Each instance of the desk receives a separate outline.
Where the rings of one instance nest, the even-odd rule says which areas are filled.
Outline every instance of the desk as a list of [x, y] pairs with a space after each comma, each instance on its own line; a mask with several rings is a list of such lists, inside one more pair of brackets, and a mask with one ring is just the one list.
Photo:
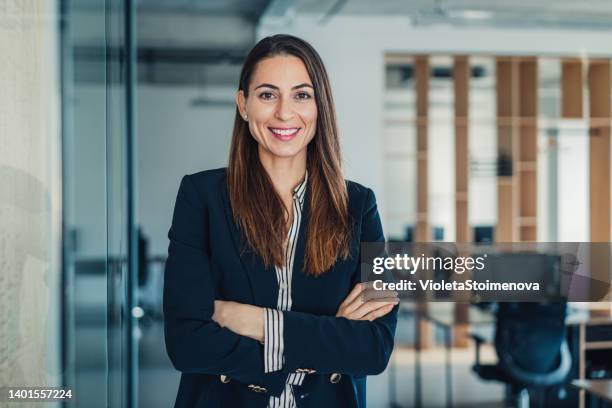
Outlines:
[[598, 406], [597, 401], [592, 401], [598, 399], [602, 401], [604, 406], [609, 406], [612, 402], [612, 379], [606, 379], [604, 380], [573, 380], [572, 385], [576, 387], [582, 391], [590, 394], [592, 398], [591, 407]]
[[[594, 314], [588, 309], [581, 309], [573, 308], [566, 320], [569, 331], [568, 335], [573, 337], [573, 345], [572, 349], [573, 359], [578, 362], [577, 372], [574, 372], [574, 377], [579, 381], [593, 382], [601, 380], [586, 380], [587, 351], [592, 350], [612, 350], [612, 339], [608, 339], [603, 341], [596, 339], [590, 339], [587, 330], [593, 331], [597, 329], [597, 326], [612, 325], [612, 317], [609, 313], [604, 312], [599, 314]], [[580, 389], [578, 397], [578, 407], [583, 408], [586, 406], [586, 389], [582, 387], [577, 387]]]

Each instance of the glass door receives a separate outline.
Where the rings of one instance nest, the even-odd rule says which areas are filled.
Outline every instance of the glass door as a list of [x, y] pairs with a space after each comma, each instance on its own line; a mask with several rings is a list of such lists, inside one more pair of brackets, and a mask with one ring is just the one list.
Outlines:
[[135, 217], [133, 197], [132, 117], [131, 90], [133, 84], [131, 72], [134, 55], [130, 42], [132, 1], [127, 0], [62, 0], [61, 5], [62, 12], [63, 134], [64, 229], [65, 320], [64, 366], [67, 385], [74, 388], [78, 406], [89, 407], [126, 407], [137, 406], [135, 398], [136, 342], [132, 306], [134, 302], [133, 277], [137, 268], [136, 249], [133, 244]]

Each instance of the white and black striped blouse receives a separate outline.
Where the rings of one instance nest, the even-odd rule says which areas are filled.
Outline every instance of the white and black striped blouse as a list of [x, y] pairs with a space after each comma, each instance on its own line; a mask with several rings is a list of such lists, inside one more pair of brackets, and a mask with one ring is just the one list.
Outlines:
[[[290, 310], [292, 305], [291, 286], [295, 253], [302, 215], [303, 205], [307, 183], [308, 173], [306, 172], [304, 179], [293, 191], [293, 219], [288, 234], [285, 250], [285, 262], [283, 266], [275, 268], [279, 289], [276, 309], [266, 308], [264, 323], [264, 367], [266, 373], [277, 371], [282, 369], [284, 362], [283, 319], [282, 311]], [[271, 397], [268, 404], [269, 408], [290, 408], [297, 407], [293, 387], [301, 385], [306, 373], [293, 373], [288, 376], [284, 391], [279, 397]]]

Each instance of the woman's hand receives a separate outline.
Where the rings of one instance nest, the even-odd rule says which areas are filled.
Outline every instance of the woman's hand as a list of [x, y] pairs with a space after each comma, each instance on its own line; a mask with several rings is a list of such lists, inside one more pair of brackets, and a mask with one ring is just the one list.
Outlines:
[[249, 337], [259, 341], [264, 341], [264, 309], [256, 306], [229, 301], [214, 300], [214, 312], [212, 317], [213, 321], [237, 334]]
[[374, 290], [371, 284], [365, 283], [358, 283], [341, 304], [336, 315], [338, 317], [344, 317], [351, 320], [366, 320], [371, 321], [383, 316], [390, 312], [399, 302], [398, 293], [395, 291], [382, 291]]

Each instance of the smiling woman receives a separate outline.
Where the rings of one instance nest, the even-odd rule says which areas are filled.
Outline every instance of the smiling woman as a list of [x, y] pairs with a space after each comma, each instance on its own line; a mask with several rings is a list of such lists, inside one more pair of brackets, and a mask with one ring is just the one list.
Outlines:
[[256, 67], [251, 84], [252, 90], [247, 91], [256, 97], [247, 99], [244, 90], [240, 90], [237, 95], [237, 104], [243, 117], [248, 120], [250, 132], [260, 145], [259, 154], [262, 160], [268, 160], [270, 155], [289, 157], [294, 157], [298, 153], [305, 155], [305, 147], [313, 138], [316, 128], [317, 108], [314, 96], [314, 90], [305, 67], [299, 58], [289, 55], [279, 56], [263, 59]]
[[365, 302], [360, 271], [360, 242], [385, 241], [372, 190], [343, 178], [339, 143], [330, 85], [321, 58], [309, 44], [293, 36], [278, 35], [261, 40], [251, 51], [244, 62], [236, 98], [236, 111], [228, 168], [205, 171], [184, 177], [180, 186], [169, 236], [170, 244], [165, 276], [164, 309], [166, 343], [171, 362], [183, 373], [175, 407], [247, 406], [279, 407], [312, 406], [365, 407], [365, 376], [384, 371], [392, 350], [397, 314], [397, 292], [388, 292], [386, 298]]

